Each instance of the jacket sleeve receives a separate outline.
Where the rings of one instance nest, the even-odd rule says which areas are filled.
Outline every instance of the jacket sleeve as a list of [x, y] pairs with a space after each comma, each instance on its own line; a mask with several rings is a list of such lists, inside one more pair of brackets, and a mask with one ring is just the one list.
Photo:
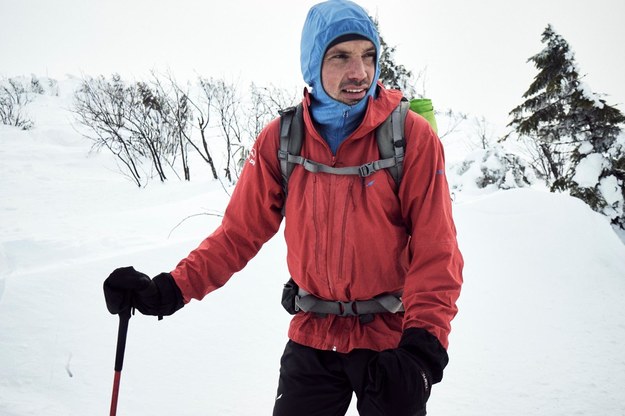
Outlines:
[[407, 141], [403, 175], [399, 190], [402, 214], [411, 236], [410, 241], [410, 262], [404, 285], [403, 300], [405, 306], [404, 331], [409, 328], [421, 328], [437, 338], [443, 348], [447, 349], [451, 321], [457, 313], [456, 302], [461, 291], [463, 260], [456, 239], [456, 230], [452, 216], [452, 204], [445, 172], [443, 145], [425, 120], [411, 112], [406, 120], [405, 133]]
[[279, 119], [275, 119], [262, 131], [251, 150], [226, 210], [220, 226], [186, 257], [182, 260], [171, 273], [183, 296], [184, 302], [188, 303], [191, 299], [201, 299], [207, 294], [225, 284], [234, 273], [242, 269], [257, 253], [260, 249], [278, 230], [282, 219], [281, 209], [284, 202], [279, 164], [277, 156], [279, 145]]

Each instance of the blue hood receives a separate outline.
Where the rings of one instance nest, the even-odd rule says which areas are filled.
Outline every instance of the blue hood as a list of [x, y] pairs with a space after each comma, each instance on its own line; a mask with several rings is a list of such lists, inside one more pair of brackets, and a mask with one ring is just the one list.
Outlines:
[[[367, 13], [359, 6], [351, 1], [343, 0], [330, 0], [311, 7], [302, 30], [301, 49], [301, 67], [304, 80], [312, 89], [311, 94], [311, 115], [321, 135], [328, 143], [333, 153], [337, 151], [339, 145], [346, 138], [358, 127], [365, 113], [369, 97], [375, 94], [380, 70], [379, 66], [380, 46], [379, 36], [375, 27]], [[363, 99], [354, 105], [347, 105], [336, 100], [327, 95], [322, 85], [321, 78], [321, 68], [325, 52], [330, 44], [337, 38], [347, 34], [357, 34], [365, 37], [373, 43], [376, 49], [376, 69], [371, 86]]]

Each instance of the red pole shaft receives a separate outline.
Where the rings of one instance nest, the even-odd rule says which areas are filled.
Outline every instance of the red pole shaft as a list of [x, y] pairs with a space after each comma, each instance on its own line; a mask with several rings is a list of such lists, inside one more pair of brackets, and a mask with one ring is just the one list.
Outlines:
[[113, 387], [112, 397], [111, 401], [110, 416], [116, 416], [119, 391], [120, 379], [121, 375], [121, 371], [115, 371]]

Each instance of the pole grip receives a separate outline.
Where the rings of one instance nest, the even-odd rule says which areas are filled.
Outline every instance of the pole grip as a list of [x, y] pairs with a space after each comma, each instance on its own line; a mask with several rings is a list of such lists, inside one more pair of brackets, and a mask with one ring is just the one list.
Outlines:
[[114, 370], [115, 371], [112, 395], [110, 412], [110, 416], [116, 416], [120, 381], [123, 364], [125, 349], [128, 326], [131, 313], [130, 307], [129, 308], [119, 313], [119, 322], [116, 353]]
[[115, 362], [114, 370], [117, 372], [121, 372], [123, 365], [125, 350], [127, 333], [130, 316], [130, 309], [122, 311], [119, 315], [119, 322], [117, 342]]

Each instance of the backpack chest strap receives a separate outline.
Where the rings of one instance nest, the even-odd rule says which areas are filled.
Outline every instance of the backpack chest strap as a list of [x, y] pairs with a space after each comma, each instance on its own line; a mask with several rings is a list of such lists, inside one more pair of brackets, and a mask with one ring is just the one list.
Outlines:
[[339, 175], [354, 175], [362, 177], [366, 177], [380, 170], [396, 166], [403, 161], [403, 155], [395, 156], [370, 162], [359, 166], [337, 167], [331, 166], [307, 159], [299, 155], [293, 155], [286, 151], [280, 150], [278, 154], [279, 159], [288, 163], [301, 165], [303, 168], [312, 173], [325, 173]]

